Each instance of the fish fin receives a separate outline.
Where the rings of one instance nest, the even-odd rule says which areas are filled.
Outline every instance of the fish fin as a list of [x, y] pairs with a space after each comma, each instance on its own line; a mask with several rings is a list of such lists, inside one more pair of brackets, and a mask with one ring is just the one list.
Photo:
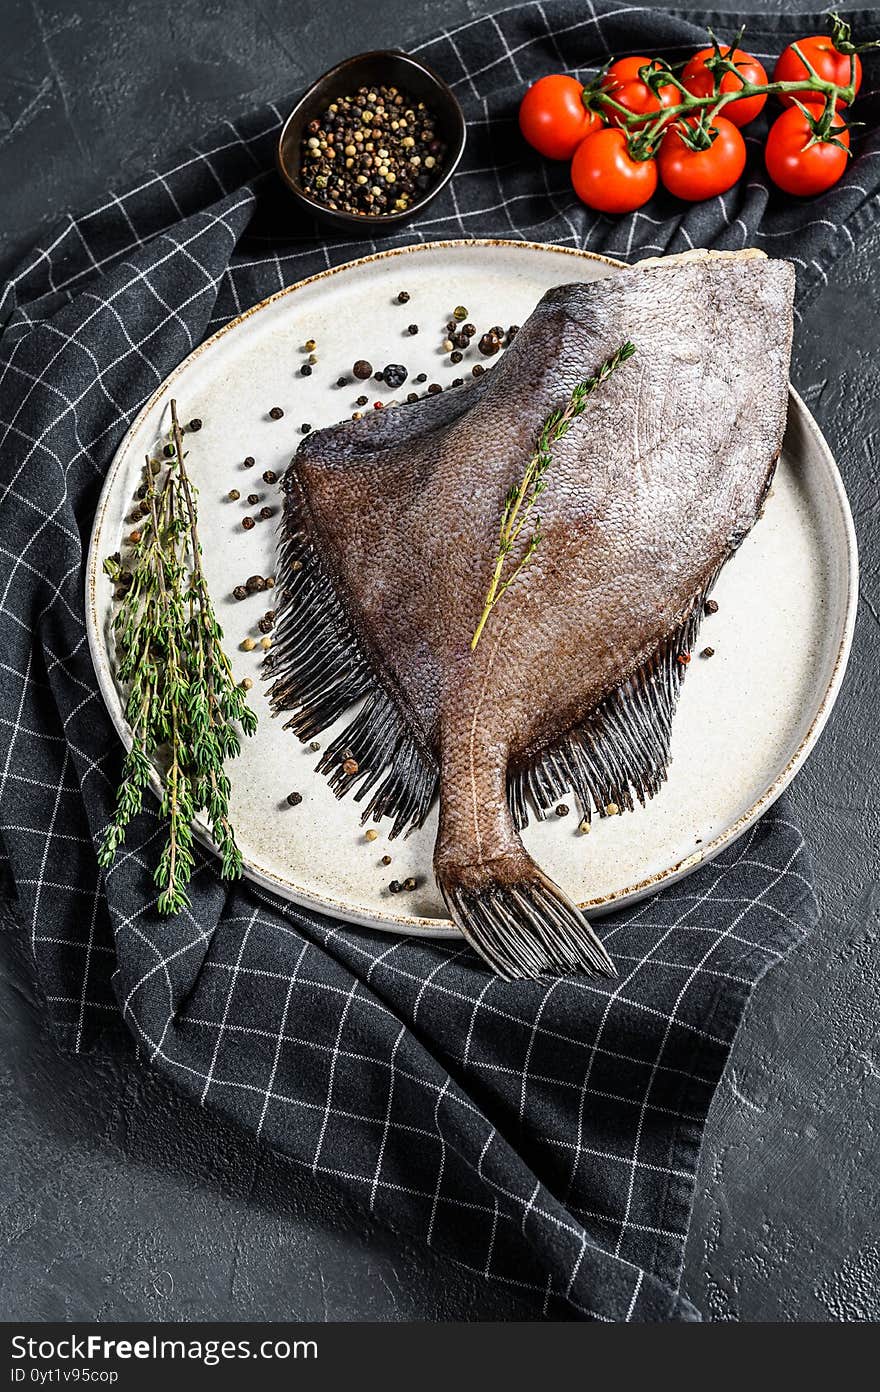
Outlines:
[[436, 761], [419, 743], [397, 703], [378, 682], [306, 525], [304, 490], [294, 471], [285, 478], [286, 501], [280, 541], [276, 584], [278, 596], [273, 649], [265, 661], [273, 679], [268, 695], [273, 714], [292, 712], [285, 725], [303, 741], [310, 741], [356, 703], [363, 703], [344, 730], [329, 744], [318, 764], [338, 799], [354, 789], [357, 802], [373, 792], [361, 819], [393, 817], [390, 839], [423, 824], [437, 792], [438, 772]]
[[582, 819], [589, 823], [594, 809], [603, 818], [609, 806], [632, 811], [636, 801], [643, 804], [660, 790], [668, 771], [672, 721], [688, 659], [696, 639], [708, 595], [715, 580], [715, 574], [700, 592], [684, 620], [634, 673], [610, 691], [587, 719], [525, 761], [512, 762], [508, 772], [507, 792], [510, 809], [518, 831], [528, 824], [530, 802], [541, 821], [569, 790], [577, 802]]
[[497, 974], [507, 979], [535, 978], [546, 972], [557, 974], [581, 973], [611, 977], [618, 973], [597, 935], [575, 905], [541, 870], [521, 847], [517, 853], [503, 857], [503, 862], [491, 862], [477, 878], [472, 872], [457, 874], [453, 866], [436, 868], [438, 884], [451, 917], [471, 945]]

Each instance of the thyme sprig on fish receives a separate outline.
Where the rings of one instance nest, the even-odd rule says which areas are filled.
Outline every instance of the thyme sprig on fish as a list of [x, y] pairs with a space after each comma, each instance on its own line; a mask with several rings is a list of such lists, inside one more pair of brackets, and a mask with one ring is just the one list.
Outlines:
[[240, 752], [239, 730], [252, 736], [258, 723], [242, 688], [236, 684], [215, 615], [202, 565], [197, 516], [197, 491], [188, 474], [175, 401], [171, 401], [171, 436], [156, 457], [146, 456], [140, 524], [128, 537], [134, 551], [126, 570], [115, 556], [104, 562], [104, 570], [119, 587], [120, 606], [113, 621], [119, 681], [126, 687], [125, 714], [132, 732], [132, 745], [124, 760], [114, 815], [106, 830], [99, 851], [99, 864], [109, 868], [125, 838], [129, 822], [140, 812], [155, 760], [165, 771], [160, 814], [165, 823], [165, 840], [154, 875], [159, 891], [157, 906], [161, 913], [174, 914], [189, 904], [187, 889], [194, 867], [192, 820], [204, 810], [221, 859], [221, 875], [229, 880], [241, 874], [242, 858], [229, 817], [230, 784], [223, 763]]
[[[583, 381], [575, 387], [566, 405], [553, 411], [544, 422], [521, 480], [511, 486], [506, 496], [499, 532], [499, 549], [483, 609], [471, 642], [471, 650], [475, 649], [493, 609], [532, 560], [542, 539], [540, 514], [535, 514], [533, 528], [518, 560], [512, 563], [512, 558], [538, 499], [548, 486], [546, 477], [552, 460], [551, 449], [568, 431], [575, 420], [582, 414], [592, 393], [610, 377], [614, 371], [637, 351], [634, 344], [627, 340], [602, 365], [594, 376]], [[513, 566], [505, 575], [505, 567]]]

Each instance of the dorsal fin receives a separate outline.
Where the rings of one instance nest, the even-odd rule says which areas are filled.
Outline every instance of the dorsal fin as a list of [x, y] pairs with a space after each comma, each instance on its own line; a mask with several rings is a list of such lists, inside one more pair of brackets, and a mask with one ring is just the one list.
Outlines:
[[626, 811], [656, 795], [667, 777], [672, 720], [688, 657], [694, 645], [704, 610], [705, 601], [717, 576], [717, 572], [698, 595], [682, 621], [636, 672], [607, 694], [588, 719], [530, 757], [511, 764], [508, 773], [508, 801], [518, 831], [528, 824], [530, 802], [541, 821], [569, 790], [577, 802], [581, 818], [589, 823], [595, 810], [603, 817], [609, 804]]
[[436, 760], [420, 745], [400, 708], [377, 681], [305, 523], [306, 500], [302, 484], [293, 468], [284, 479], [286, 498], [279, 549], [277, 582], [279, 598], [273, 650], [264, 663], [275, 678], [268, 694], [273, 713], [293, 712], [285, 724], [304, 742], [312, 739], [360, 700], [364, 704], [322, 754], [318, 767], [339, 799], [354, 788], [357, 801], [373, 793], [361, 819], [393, 817], [390, 839], [423, 824], [436, 794], [438, 779]]

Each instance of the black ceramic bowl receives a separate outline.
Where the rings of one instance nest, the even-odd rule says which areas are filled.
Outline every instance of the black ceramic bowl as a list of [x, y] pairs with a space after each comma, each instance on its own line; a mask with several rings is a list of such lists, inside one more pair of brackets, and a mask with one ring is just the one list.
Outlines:
[[[401, 51], [381, 50], [357, 55], [338, 64], [313, 83], [287, 118], [279, 138], [277, 160], [279, 172], [301, 208], [326, 224], [351, 232], [372, 235], [393, 229], [421, 213], [451, 178], [462, 156], [466, 139], [466, 123], [458, 100], [443, 80], [423, 63]], [[301, 144], [306, 126], [338, 96], [356, 92], [362, 85], [373, 86], [380, 83], [396, 86], [416, 99], [424, 101], [436, 118], [437, 135], [446, 144], [446, 157], [441, 171], [422, 196], [404, 211], [364, 216], [328, 209], [304, 192], [299, 177]]]

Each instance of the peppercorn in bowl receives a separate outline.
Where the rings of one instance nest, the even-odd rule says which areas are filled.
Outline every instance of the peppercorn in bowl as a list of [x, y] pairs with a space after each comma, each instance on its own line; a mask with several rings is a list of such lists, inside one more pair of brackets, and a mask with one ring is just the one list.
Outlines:
[[466, 141], [466, 124], [459, 102], [444, 81], [424, 64], [402, 52], [386, 50], [362, 54], [343, 61], [318, 79], [308, 90], [284, 123], [277, 150], [278, 170], [300, 207], [331, 226], [368, 233], [394, 228], [424, 210], [450, 179], [460, 161]]

